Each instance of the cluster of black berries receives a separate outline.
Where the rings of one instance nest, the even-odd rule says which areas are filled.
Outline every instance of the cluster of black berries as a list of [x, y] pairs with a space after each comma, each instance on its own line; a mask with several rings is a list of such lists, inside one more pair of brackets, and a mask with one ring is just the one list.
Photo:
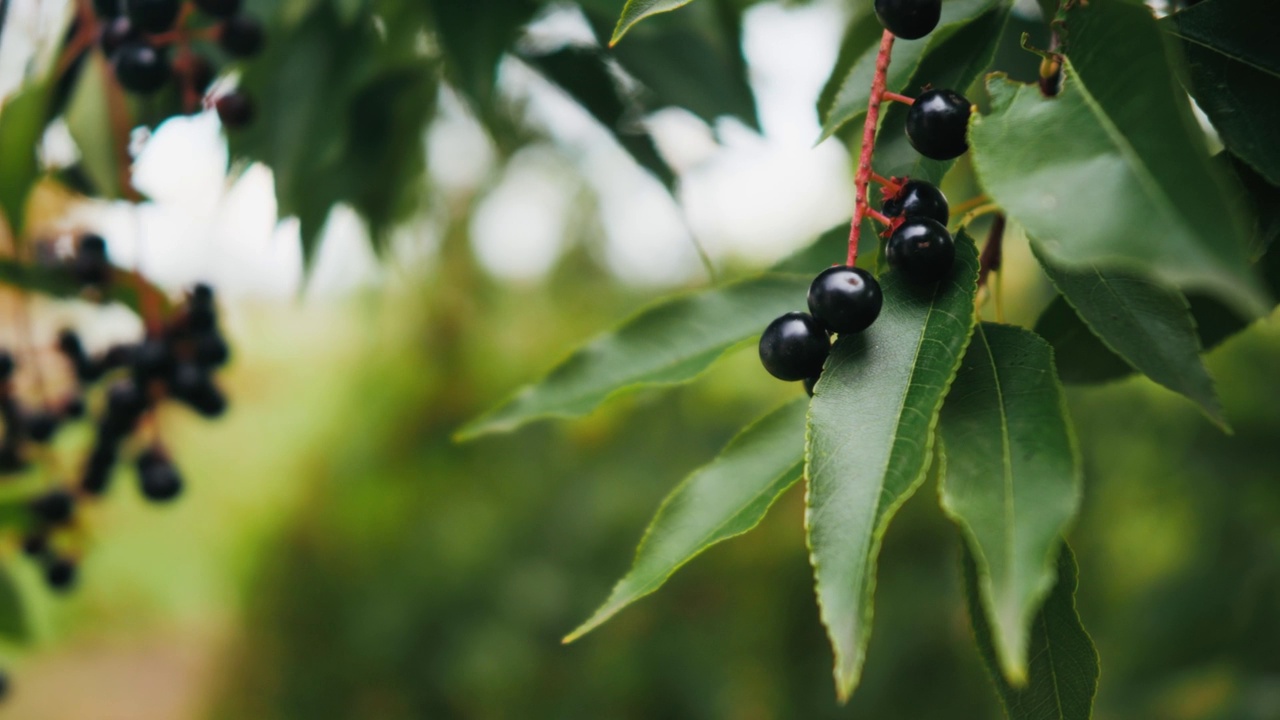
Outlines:
[[[183, 91], [198, 99], [206, 95], [218, 72], [209, 57], [194, 53], [185, 44], [175, 60], [169, 57], [169, 46], [175, 42], [166, 36], [186, 24], [181, 0], [94, 0], [95, 9], [100, 21], [99, 41], [104, 52], [111, 60], [118, 80], [127, 91], [142, 95], [152, 95], [175, 79]], [[215, 40], [223, 51], [232, 58], [247, 58], [260, 53], [265, 41], [265, 32], [260, 22], [240, 12], [241, 0], [190, 0], [195, 8], [214, 23], [202, 31]], [[213, 103], [224, 125], [229, 128], [243, 127], [253, 120], [253, 104], [251, 98], [237, 90], [220, 95]]]
[[[79, 503], [106, 492], [114, 467], [136, 434], [134, 461], [142, 494], [150, 501], [166, 503], [182, 493], [183, 479], [154, 430], [138, 432], [158, 403], [174, 399], [207, 418], [223, 415], [228, 404], [212, 375], [229, 360], [229, 348], [220, 330], [213, 289], [203, 284], [196, 286], [179, 307], [137, 343], [115, 345], [100, 354], [88, 354], [74, 330], [61, 331], [57, 348], [70, 366], [77, 381], [75, 391], [58, 402], [27, 409], [17, 400], [13, 379], [18, 364], [10, 353], [0, 350], [0, 417], [4, 424], [0, 448], [0, 477], [25, 471], [36, 446], [49, 444], [64, 425], [87, 416], [86, 399], [100, 383], [107, 386], [97, 406], [95, 439], [76, 479], [47, 490], [29, 502], [30, 516], [23, 542], [24, 552], [42, 565], [49, 587], [64, 592], [75, 585], [77, 566], [76, 555], [60, 547], [61, 530], [74, 527]], [[101, 237], [90, 234], [78, 238], [78, 252], [67, 265], [84, 285], [110, 283], [112, 272]]]

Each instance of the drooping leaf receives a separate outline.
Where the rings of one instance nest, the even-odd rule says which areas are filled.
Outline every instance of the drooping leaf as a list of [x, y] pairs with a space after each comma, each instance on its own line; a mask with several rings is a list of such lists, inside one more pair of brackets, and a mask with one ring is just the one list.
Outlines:
[[40, 174], [37, 149], [43, 134], [49, 87], [47, 83], [40, 82], [30, 85], [11, 97], [0, 106], [0, 166], [0, 210], [4, 215], [15, 238], [20, 237], [25, 229], [25, 213], [28, 196]]
[[1053, 284], [1094, 334], [1114, 353], [1157, 383], [1192, 400], [1216, 423], [1225, 424], [1222, 407], [1211, 377], [1200, 356], [1202, 348], [1186, 298], [1181, 294], [1139, 274], [1117, 270], [1104, 270], [1093, 264], [1068, 269], [1052, 261], [1034, 241], [1031, 246]]
[[1034, 331], [1052, 345], [1060, 379], [1066, 384], [1094, 384], [1103, 383], [1129, 376], [1135, 372], [1133, 367], [1104, 344], [1084, 322], [1072, 307], [1059, 295], [1046, 307], [1037, 320]]
[[641, 111], [640, 106], [617, 83], [609, 70], [605, 56], [594, 48], [569, 46], [549, 54], [524, 57], [549, 80], [563, 89], [607, 128], [640, 165], [654, 173], [669, 189], [674, 187], [675, 175], [659, 154], [652, 138], [637, 121]]
[[120, 172], [110, 120], [106, 83], [111, 70], [101, 52], [96, 49], [88, 53], [87, 66], [80, 72], [65, 115], [68, 130], [80, 153], [82, 167], [91, 182], [96, 195], [108, 199], [120, 198]]
[[[925, 56], [907, 86], [910, 90], [930, 84], [939, 88], [952, 88], [963, 94], [991, 64], [1010, 13], [1008, 6], [1000, 5], [960, 28], [950, 37], [939, 43]], [[885, 177], [908, 176], [938, 185], [957, 160], [938, 161], [925, 157], [912, 147], [905, 133], [907, 106], [897, 103], [891, 103], [884, 109], [873, 161], [875, 171]]]
[[8, 564], [0, 565], [0, 637], [11, 643], [22, 645], [32, 641], [32, 631], [30, 619], [18, 584]]
[[452, 85], [479, 107], [482, 113], [490, 110], [494, 102], [494, 91], [500, 59], [509, 49], [521, 30], [539, 8], [534, 0], [470, 0], [464, 3], [453, 0], [429, 0], [438, 38], [444, 51], [446, 72]]
[[864, 332], [837, 338], [810, 407], [806, 454], [807, 500], [806, 525], [820, 612], [835, 652], [835, 678], [839, 699], [847, 700], [859, 681], [871, 628], [873, 596], [881, 538], [897, 509], [922, 482], [928, 467], [937, 415], [975, 325], [974, 303], [978, 263], [973, 240], [961, 231], [957, 238], [957, 259], [950, 277], [933, 286], [917, 286], [891, 270], [881, 278], [885, 302], [877, 322]]
[[963, 569], [969, 613], [980, 653], [994, 683], [1009, 720], [1090, 720], [1097, 687], [1099, 672], [1098, 656], [1091, 639], [1083, 627], [1075, 607], [1075, 593], [1078, 582], [1078, 571], [1073, 553], [1064, 541], [1057, 562], [1057, 581], [1031, 626], [1027, 683], [1021, 687], [1012, 686], [1000, 671], [991, 632], [979, 593], [978, 570], [973, 558], [966, 549], [963, 559]]
[[628, 0], [622, 11], [610, 40], [610, 45], [617, 44], [628, 31], [637, 23], [646, 18], [656, 14], [672, 11], [689, 4], [693, 0]]
[[1280, 145], [1275, 140], [1275, 129], [1280, 126], [1280, 57], [1275, 48], [1274, 28], [1280, 24], [1280, 6], [1269, 0], [1219, 0], [1214, 2], [1203, 2], [1167, 17], [1159, 23], [1165, 31], [1180, 40], [1189, 68], [1188, 89], [1214, 125], [1226, 147], [1258, 170], [1273, 184], [1280, 184]]
[[775, 500], [802, 476], [807, 398], [799, 398], [773, 411], [738, 434], [714, 461], [691, 474], [664, 500], [642, 539], [631, 571], [614, 587], [608, 599], [589, 619], [565, 638], [568, 643], [594, 629], [630, 604], [657, 590], [675, 571], [714, 544], [742, 534], [757, 526]]
[[616, 330], [603, 334], [569, 356], [541, 380], [520, 390], [511, 398], [466, 425], [458, 434], [459, 439], [470, 439], [486, 433], [508, 431], [538, 418], [579, 416], [585, 414], [619, 391], [642, 386], [679, 384], [694, 379], [730, 347], [760, 333], [777, 316], [803, 307], [811, 278], [800, 276], [766, 275], [703, 291], [680, 295], [654, 304], [621, 324]]
[[980, 323], [941, 411], [939, 430], [947, 458], [939, 489], [943, 509], [960, 526], [978, 567], [977, 583], [1003, 674], [1010, 683], [1021, 687], [1028, 678], [1028, 653], [1034, 616], [1053, 586], [1060, 538], [1078, 511], [1081, 492], [1081, 463], [1050, 345], [1030, 331], [1010, 326]]
[[1210, 164], [1205, 141], [1169, 65], [1161, 34], [1147, 8], [1112, 0], [1092, 0], [1071, 10], [1071, 56], [1065, 64], [1061, 95], [1045, 99], [1035, 85], [1019, 85], [997, 77], [987, 82], [992, 99], [991, 112], [971, 120], [970, 137], [974, 167], [986, 191], [1041, 244], [1048, 255], [1066, 267], [1095, 263], [1106, 268], [1127, 267], [1183, 289], [1195, 287], [1212, 292], [1245, 312], [1257, 315], [1269, 308], [1269, 302], [1247, 264], [1245, 230], [1236, 203]]
[[[888, 90], [913, 94], [920, 89], [910, 87], [907, 82], [913, 75], [927, 53], [938, 47], [958, 30], [995, 7], [1000, 0], [950, 0], [942, 4], [942, 16], [936, 29], [924, 38], [912, 41], [896, 40], [886, 80]], [[878, 52], [878, 44], [873, 43], [852, 66], [841, 83], [830, 110], [823, 118], [823, 127], [819, 141], [830, 137], [843, 126], [860, 118], [866, 113]]]

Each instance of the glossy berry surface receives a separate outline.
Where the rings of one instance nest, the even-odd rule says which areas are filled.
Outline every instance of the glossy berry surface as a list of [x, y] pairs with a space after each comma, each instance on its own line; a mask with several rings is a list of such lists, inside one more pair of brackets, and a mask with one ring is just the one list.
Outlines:
[[141, 453], [136, 462], [142, 493], [149, 500], [156, 502], [165, 502], [176, 498], [181, 492], [183, 487], [182, 478], [170, 460], [158, 451], [153, 448]]
[[251, 123], [254, 117], [254, 107], [252, 101], [246, 94], [239, 92], [230, 92], [218, 98], [215, 102], [216, 111], [224, 127], [228, 129], [239, 129], [245, 127]]
[[876, 0], [874, 6], [876, 14], [882, 25], [896, 37], [907, 40], [919, 39], [933, 31], [939, 22], [941, 9], [941, 0]]
[[206, 14], [216, 17], [225, 18], [235, 15], [239, 10], [241, 6], [241, 0], [195, 0], [196, 7]]
[[146, 44], [134, 43], [120, 47], [115, 56], [115, 69], [117, 77], [123, 87], [130, 92], [147, 95], [157, 92], [167, 84], [171, 75], [171, 69], [168, 57], [161, 51]]
[[895, 231], [886, 246], [886, 258], [890, 266], [901, 272], [912, 280], [921, 283], [935, 282], [946, 276], [954, 263], [955, 253], [954, 240], [944, 226], [929, 218], [915, 218], [906, 221]]
[[100, 38], [100, 44], [103, 51], [108, 57], [112, 56], [118, 49], [127, 44], [138, 42], [140, 37], [129, 18], [120, 16], [103, 23]]
[[766, 328], [759, 342], [759, 355], [766, 370], [775, 377], [787, 381], [797, 381], [820, 374], [830, 348], [830, 340], [825, 330], [818, 321], [808, 314], [800, 312], [790, 312], [776, 319]]
[[928, 217], [945, 226], [949, 220], [949, 205], [943, 193], [935, 186], [927, 182], [916, 180], [908, 180], [896, 195], [884, 201], [882, 208], [885, 214], [890, 217], [903, 217], [907, 219], [918, 217]]
[[159, 33], [169, 30], [173, 25], [179, 14], [180, 4], [178, 0], [129, 0], [126, 4], [129, 19], [138, 30], [145, 33]]
[[254, 19], [244, 16], [236, 16], [226, 20], [219, 35], [219, 43], [226, 52], [234, 57], [243, 58], [252, 57], [260, 52], [265, 42], [265, 35], [261, 24]]
[[906, 123], [906, 132], [912, 146], [924, 156], [937, 160], [948, 160], [963, 154], [968, 148], [966, 133], [972, 106], [966, 98], [952, 90], [930, 90], [920, 95], [909, 108]]
[[839, 266], [826, 269], [813, 280], [808, 293], [808, 304], [811, 314], [830, 331], [843, 334], [859, 332], [870, 326], [877, 319], [883, 304], [883, 295], [879, 284], [871, 274], [864, 269]]

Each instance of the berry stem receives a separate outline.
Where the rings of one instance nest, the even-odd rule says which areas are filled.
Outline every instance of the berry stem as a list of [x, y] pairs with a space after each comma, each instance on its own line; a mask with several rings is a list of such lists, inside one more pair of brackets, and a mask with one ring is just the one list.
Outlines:
[[1006, 227], [1006, 216], [1002, 213], [997, 213], [994, 218], [988, 234], [988, 238], [979, 260], [979, 286], [985, 286], [991, 272], [999, 271], [1002, 263], [1003, 253], [1002, 247], [1004, 234]]
[[912, 98], [896, 93], [888, 92], [884, 92], [882, 96], [884, 100], [898, 102], [909, 106], [914, 104], [915, 100]]
[[953, 214], [963, 213], [983, 205], [990, 204], [990, 199], [984, 193], [952, 206], [949, 211]]
[[892, 219], [880, 212], [868, 207], [866, 211], [867, 216], [887, 226], [891, 225]]
[[956, 228], [962, 228], [967, 226], [974, 220], [981, 216], [993, 213], [999, 213], [1000, 207], [994, 203], [988, 203], [977, 207], [965, 214], [956, 225]]
[[885, 29], [880, 43], [867, 114], [864, 124], [862, 143], [858, 169], [855, 179], [856, 199], [848, 246], [847, 266], [853, 267], [856, 262], [862, 221], [868, 209], [867, 191], [871, 173], [871, 166], [880, 107], [885, 91], [887, 71], [895, 36]]
[[902, 185], [892, 179], [884, 177], [872, 171], [870, 177], [871, 180], [883, 186], [891, 192], [895, 194], [901, 190]]

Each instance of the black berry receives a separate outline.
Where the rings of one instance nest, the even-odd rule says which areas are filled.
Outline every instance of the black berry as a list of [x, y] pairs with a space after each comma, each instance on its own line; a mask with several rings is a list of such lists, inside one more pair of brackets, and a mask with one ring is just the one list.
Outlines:
[[162, 452], [155, 448], [150, 448], [142, 453], [137, 459], [136, 464], [142, 492], [147, 499], [156, 502], [165, 502], [176, 498], [183, 490], [183, 481], [175, 466]]
[[0, 474], [11, 474], [21, 472], [27, 468], [27, 464], [25, 460], [21, 455], [15, 443], [7, 440], [2, 444], [0, 444]]
[[108, 389], [107, 409], [99, 427], [99, 440], [106, 442], [117, 441], [131, 433], [147, 406], [147, 400], [141, 389], [130, 379], [117, 382]]
[[883, 302], [883, 296], [879, 284], [870, 273], [860, 268], [839, 266], [826, 269], [815, 278], [808, 291], [808, 304], [811, 314], [830, 331], [843, 334], [859, 332], [870, 326], [879, 315]]
[[93, 0], [94, 9], [97, 15], [102, 18], [113, 18], [122, 14], [122, 0]]
[[51, 588], [59, 592], [68, 592], [73, 588], [76, 582], [78, 573], [76, 564], [71, 560], [63, 558], [50, 558], [45, 565], [45, 573], [46, 581]]
[[208, 367], [220, 367], [228, 362], [230, 355], [229, 347], [223, 337], [215, 331], [200, 334], [195, 338], [194, 345], [195, 360], [198, 364]]
[[48, 551], [48, 536], [42, 532], [37, 532], [26, 535], [23, 540], [22, 547], [23, 553], [29, 557], [37, 558], [45, 555]]
[[73, 267], [73, 271], [78, 281], [82, 284], [103, 284], [109, 279], [111, 270], [105, 242], [101, 236], [94, 234], [86, 234], [79, 239]]
[[82, 397], [77, 395], [71, 397], [64, 402], [61, 411], [61, 418], [65, 420], [80, 419], [85, 415], [86, 407]]
[[819, 375], [830, 349], [830, 339], [822, 325], [807, 313], [791, 312], [776, 318], [766, 329], [759, 342], [759, 354], [765, 369], [774, 376], [785, 381], [796, 381]]
[[186, 70], [193, 91], [202, 97], [206, 94], [216, 78], [216, 69], [208, 59], [201, 55], [192, 55]]
[[180, 4], [177, 0], [128, 0], [127, 7], [128, 17], [136, 28], [142, 32], [151, 34], [165, 32], [173, 26], [179, 14]]
[[16, 366], [16, 364], [11, 354], [7, 351], [0, 350], [0, 382], [8, 381], [11, 378]]
[[65, 490], [59, 489], [50, 491], [32, 501], [30, 506], [33, 513], [41, 520], [49, 524], [56, 525], [65, 523], [71, 519], [75, 506], [75, 498], [71, 493]]
[[901, 216], [905, 218], [924, 217], [930, 218], [944, 225], [949, 221], [949, 205], [943, 193], [935, 186], [927, 182], [916, 180], [908, 180], [895, 195], [884, 202], [882, 207], [885, 214], [890, 217]]
[[941, 0], [875, 0], [874, 8], [877, 16], [884, 27], [899, 39], [911, 40], [921, 38], [933, 31], [939, 22], [941, 9]]
[[157, 338], [153, 338], [145, 341], [136, 349], [131, 360], [131, 366], [135, 379], [144, 386], [147, 381], [164, 377], [174, 367], [174, 359], [172, 350], [164, 340]]
[[241, 4], [241, 0], [195, 0], [195, 6], [205, 13], [215, 17], [225, 18], [233, 16], [239, 11]]
[[88, 458], [81, 481], [81, 487], [85, 492], [95, 495], [100, 495], [105, 492], [110, 481], [112, 470], [117, 458], [117, 446], [113, 443], [99, 443], [95, 445]]
[[108, 57], [113, 56], [116, 51], [127, 44], [139, 42], [141, 38], [128, 17], [119, 16], [103, 23], [100, 38], [100, 44], [103, 51]]
[[142, 43], [131, 43], [120, 47], [115, 56], [115, 69], [117, 77], [123, 87], [128, 91], [144, 95], [155, 93], [166, 85], [171, 75], [171, 67], [167, 56], [163, 51]]
[[223, 126], [229, 129], [237, 129], [242, 128], [250, 124], [254, 117], [254, 106], [249, 96], [241, 92], [231, 92], [221, 96], [216, 100], [215, 107]]
[[23, 419], [23, 428], [27, 437], [37, 443], [47, 443], [52, 439], [60, 424], [61, 417], [57, 414], [44, 410], [29, 412]]
[[934, 282], [943, 278], [951, 270], [955, 255], [954, 241], [944, 226], [929, 218], [915, 218], [905, 221], [894, 233], [886, 246], [886, 259], [890, 265], [914, 281], [923, 283]]
[[174, 398], [183, 401], [203, 416], [210, 417], [220, 416], [226, 410], [226, 398], [213, 382], [207, 370], [192, 363], [182, 363], [175, 367], [170, 380], [170, 392]]
[[920, 95], [909, 108], [906, 123], [906, 132], [913, 147], [924, 156], [937, 160], [948, 160], [963, 154], [968, 148], [966, 137], [967, 128], [972, 106], [966, 98], [952, 90], [930, 90]]
[[219, 34], [219, 42], [223, 49], [231, 56], [241, 58], [252, 57], [260, 52], [265, 42], [265, 36], [262, 25], [255, 19], [241, 15], [229, 18], [225, 21]]

